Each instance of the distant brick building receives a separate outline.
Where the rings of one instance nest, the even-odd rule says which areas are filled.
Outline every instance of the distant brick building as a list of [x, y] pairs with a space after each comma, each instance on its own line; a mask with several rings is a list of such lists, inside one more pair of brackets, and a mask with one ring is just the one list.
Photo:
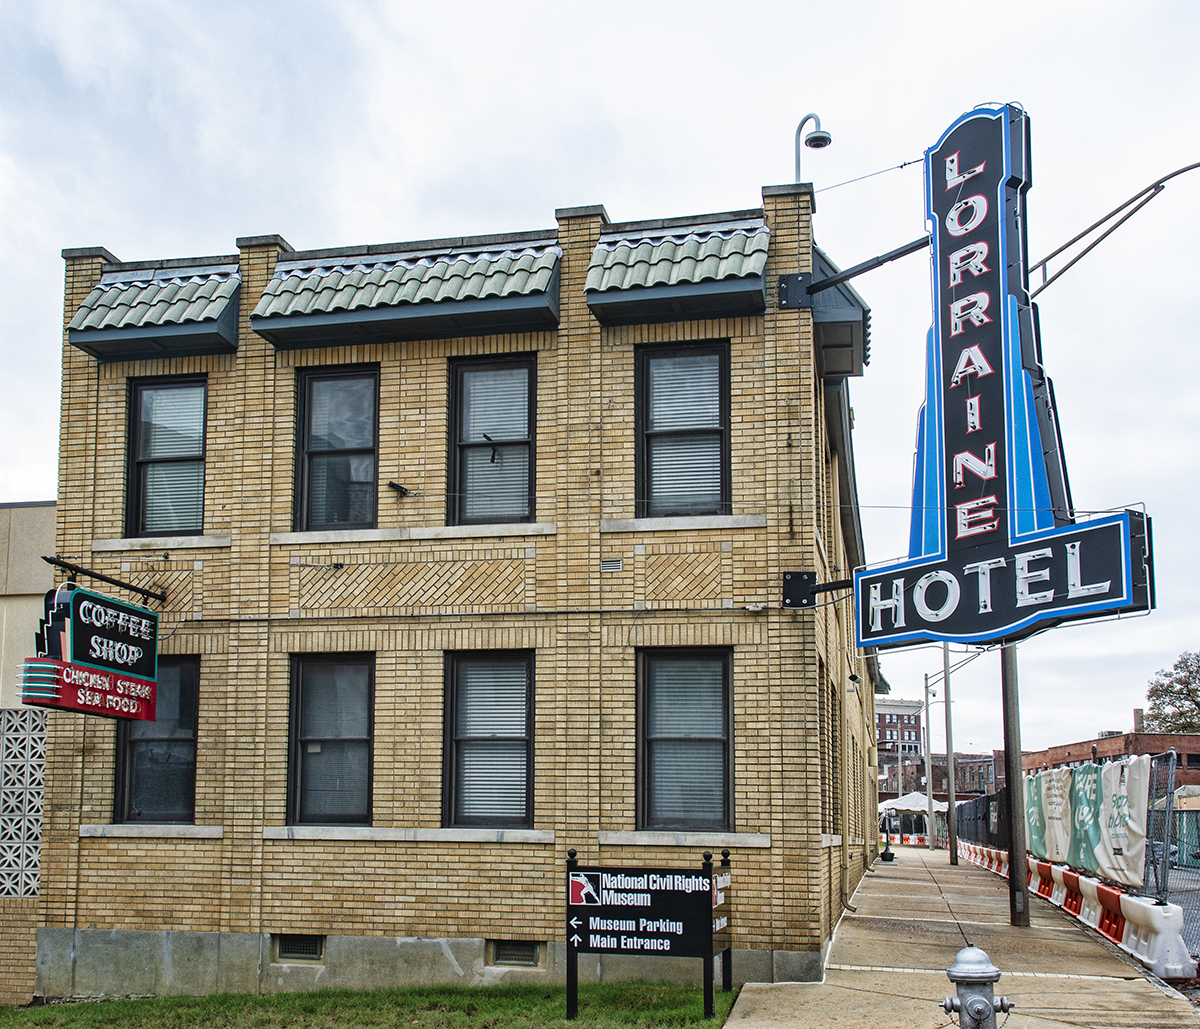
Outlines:
[[[866, 363], [868, 311], [848, 285], [813, 294], [813, 306], [780, 306], [780, 275], [834, 273], [811, 239], [811, 185], [766, 187], [761, 209], [615, 225], [600, 207], [558, 210], [556, 228], [507, 235], [295, 252], [279, 236], [240, 238], [234, 255], [125, 263], [100, 248], [67, 250], [57, 550], [96, 571], [163, 593], [158, 723], [136, 726], [50, 712], [37, 991], [49, 995], [262, 990], [403, 982], [562, 975], [564, 859], [572, 847], [585, 864], [697, 867], [703, 851], [732, 851], [734, 977], [764, 981], [820, 978], [824, 945], [875, 847], [875, 663], [856, 654], [849, 596], [828, 596], [809, 611], [783, 608], [784, 571], [813, 571], [826, 583], [865, 563], [856, 499], [847, 380]], [[605, 975], [693, 975], [688, 965], [599, 958]]]
[[1058, 767], [1072, 767], [1092, 761], [1106, 762], [1132, 755], [1158, 755], [1173, 749], [1177, 752], [1176, 786], [1200, 785], [1200, 734], [1164, 733], [1133, 732], [1112, 733], [1039, 751], [1023, 751], [1022, 756], [1022, 769], [1027, 773]]

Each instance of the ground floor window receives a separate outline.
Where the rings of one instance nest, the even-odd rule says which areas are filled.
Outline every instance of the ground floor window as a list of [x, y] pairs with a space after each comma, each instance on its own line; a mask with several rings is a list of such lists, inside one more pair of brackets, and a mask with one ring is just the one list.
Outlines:
[[533, 737], [533, 653], [528, 651], [456, 652], [447, 656], [444, 767], [444, 823], [449, 826], [527, 827], [532, 825]]
[[198, 691], [200, 660], [198, 656], [164, 656], [159, 656], [154, 721], [121, 720], [117, 734], [117, 775], [114, 821], [132, 823], [193, 823], [195, 815], [195, 797]]
[[730, 829], [731, 762], [730, 757], [730, 651], [713, 649], [646, 650], [639, 653], [639, 822], [642, 828], [699, 829]]
[[371, 793], [374, 654], [334, 654], [330, 655], [294, 655], [292, 661], [292, 688], [289, 824], [371, 824]]

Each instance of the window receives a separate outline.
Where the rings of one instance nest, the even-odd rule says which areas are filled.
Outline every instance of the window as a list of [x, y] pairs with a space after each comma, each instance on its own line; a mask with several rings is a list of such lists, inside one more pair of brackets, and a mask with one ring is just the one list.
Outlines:
[[483, 826], [532, 827], [532, 734], [533, 656], [530, 652], [494, 651], [449, 654], [447, 658], [446, 733], [444, 780], [444, 823], [449, 826]]
[[126, 536], [160, 536], [202, 533], [205, 453], [206, 383], [201, 379], [136, 382], [132, 383], [130, 450], [126, 513]]
[[161, 656], [158, 660], [158, 676], [155, 707], [156, 721], [123, 720], [119, 723], [117, 737], [117, 783], [114, 821], [133, 823], [190, 823], [194, 822], [199, 664], [199, 657]]
[[300, 530], [358, 529], [375, 527], [377, 494], [377, 425], [378, 371], [372, 368], [346, 371], [301, 371], [298, 390], [300, 409], [297, 456], [297, 479], [296, 528]]
[[639, 517], [729, 514], [729, 350], [726, 344], [672, 348], [644, 347], [638, 350], [636, 383], [638, 431], [637, 469]]
[[292, 660], [292, 693], [289, 824], [371, 824], [372, 723], [374, 655], [343, 654], [294, 656]]
[[641, 828], [702, 829], [729, 829], [731, 822], [729, 807], [731, 773], [729, 691], [730, 652], [701, 649], [644, 651], [639, 654], [639, 824]]
[[456, 363], [452, 365], [451, 464], [447, 519], [451, 525], [532, 521], [533, 515], [534, 364], [534, 360], [521, 358], [487, 362]]

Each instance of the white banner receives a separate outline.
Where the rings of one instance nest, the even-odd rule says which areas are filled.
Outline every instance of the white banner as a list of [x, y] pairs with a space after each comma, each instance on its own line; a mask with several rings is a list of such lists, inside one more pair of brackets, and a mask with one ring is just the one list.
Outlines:
[[1062, 863], [1133, 887], [1143, 885], [1146, 842], [1150, 756], [1143, 755], [1101, 765], [1087, 764], [1078, 767], [1050, 769], [1024, 779], [1029, 853], [1043, 860]]

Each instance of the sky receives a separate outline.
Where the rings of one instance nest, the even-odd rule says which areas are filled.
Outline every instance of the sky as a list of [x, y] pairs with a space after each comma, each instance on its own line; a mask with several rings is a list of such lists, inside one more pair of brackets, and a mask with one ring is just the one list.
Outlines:
[[[816, 186], [816, 242], [844, 268], [925, 235], [921, 155], [961, 113], [981, 104], [1019, 103], [1031, 116], [1033, 185], [1028, 195], [1030, 253], [1036, 261], [1155, 180], [1200, 159], [1200, 78], [1194, 69], [1200, 5], [1193, 2], [859, 2], [495, 2], [413, 3], [358, 0], [171, 3], [160, 0], [0, 0], [0, 424], [0, 503], [55, 497], [64, 248], [103, 246], [123, 261], [235, 253], [236, 237], [278, 233], [299, 249], [551, 228], [556, 208], [602, 203], [617, 222], [760, 207], [762, 186], [794, 181], [794, 128], [814, 111], [834, 144], [802, 155], [802, 179]], [[1044, 366], [1054, 381], [1072, 493], [1079, 512], [1142, 506], [1154, 517], [1158, 609], [1146, 617], [1059, 627], [1017, 647], [1023, 748], [1036, 749], [1130, 728], [1151, 676], [1200, 644], [1196, 603], [1200, 361], [1197, 337], [1200, 170], [1184, 175], [1039, 297]], [[854, 284], [872, 309], [870, 367], [851, 383], [859, 496], [869, 563], [906, 555], [912, 457], [931, 307], [928, 257], [921, 253], [859, 277]], [[979, 753], [1002, 747], [999, 653], [985, 652], [951, 676], [954, 749]], [[881, 655], [893, 697], [916, 700], [943, 662], [939, 646]], [[932, 748], [944, 749], [943, 706], [932, 706]]]

